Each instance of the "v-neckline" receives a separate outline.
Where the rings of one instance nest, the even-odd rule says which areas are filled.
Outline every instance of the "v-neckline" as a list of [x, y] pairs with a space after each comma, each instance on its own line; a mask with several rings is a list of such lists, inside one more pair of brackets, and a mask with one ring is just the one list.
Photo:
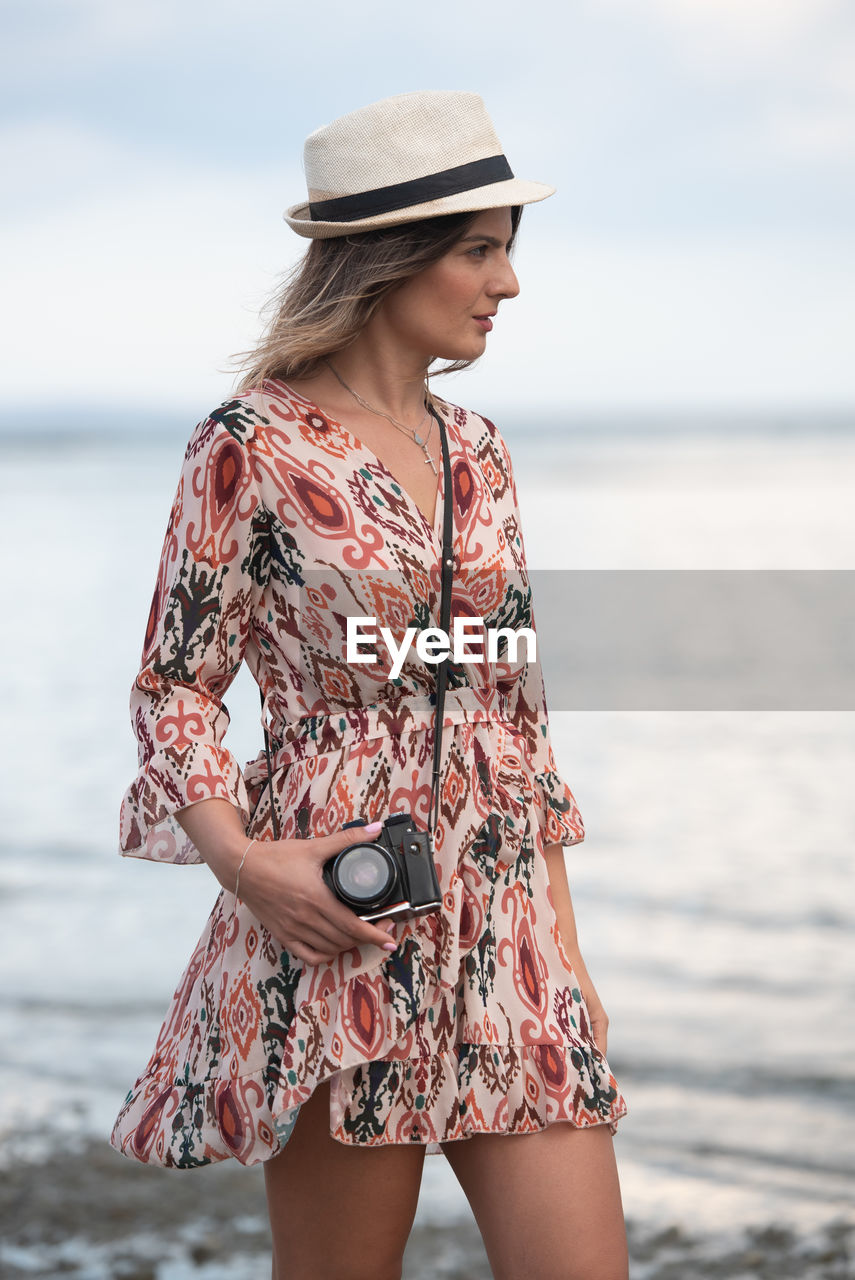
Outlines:
[[[300, 394], [280, 378], [272, 379], [285, 389], [288, 395], [318, 414], [323, 420], [332, 424], [347, 436], [363, 453], [368, 455], [380, 466], [387, 476], [398, 488], [410, 505], [419, 515], [423, 523], [430, 531], [436, 545], [441, 547], [442, 541], [441, 531], [445, 500], [444, 469], [440, 449], [434, 517], [432, 524], [425, 513], [412, 495], [378, 454], [347, 426], [333, 418], [318, 405]], [[451, 432], [445, 414], [441, 414], [446, 430], [450, 461], [452, 452]]]

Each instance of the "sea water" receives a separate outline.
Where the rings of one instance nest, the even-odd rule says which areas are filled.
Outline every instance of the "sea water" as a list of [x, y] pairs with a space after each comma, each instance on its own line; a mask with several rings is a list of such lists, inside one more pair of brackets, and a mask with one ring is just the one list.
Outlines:
[[[573, 788], [585, 821], [587, 839], [566, 852], [582, 955], [610, 1019], [607, 1056], [629, 1106], [615, 1140], [626, 1220], [639, 1228], [703, 1234], [706, 1251], [677, 1275], [698, 1275], [746, 1229], [787, 1227], [804, 1240], [855, 1216], [855, 1021], [852, 1017], [855, 823], [855, 712], [774, 710], [550, 710], [558, 766]], [[205, 922], [217, 889], [209, 870], [121, 859], [116, 850], [118, 803], [137, 766], [127, 711], [166, 523], [189, 429], [159, 434], [116, 424], [114, 431], [6, 436], [0, 493], [2, 540], [2, 826], [0, 830], [0, 1160], [35, 1165], [106, 1137], [126, 1091], [147, 1059], [174, 987]], [[855, 556], [855, 425], [807, 417], [797, 422], [559, 424], [535, 437], [524, 424], [501, 424], [513, 452], [529, 567], [556, 570], [854, 569]], [[470, 1211], [443, 1158], [427, 1160], [417, 1224], [462, 1222]], [[233, 719], [226, 742], [243, 762], [261, 746], [257, 691], [244, 669], [225, 698]], [[6, 1261], [39, 1265], [37, 1243]], [[166, 1258], [157, 1276], [183, 1277], [182, 1262]], [[227, 1274], [266, 1275], [248, 1259]], [[104, 1276], [91, 1261], [72, 1274]], [[659, 1272], [637, 1260], [638, 1280]]]

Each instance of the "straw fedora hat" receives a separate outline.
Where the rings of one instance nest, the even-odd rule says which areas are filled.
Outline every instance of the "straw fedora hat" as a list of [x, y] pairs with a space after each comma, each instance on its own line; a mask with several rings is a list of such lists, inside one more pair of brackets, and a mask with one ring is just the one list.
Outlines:
[[420, 91], [385, 98], [339, 118], [309, 135], [304, 146], [304, 164], [309, 200], [286, 209], [283, 216], [290, 227], [305, 238], [330, 238], [444, 214], [532, 203], [553, 194], [555, 187], [514, 177], [481, 97], [474, 92]]

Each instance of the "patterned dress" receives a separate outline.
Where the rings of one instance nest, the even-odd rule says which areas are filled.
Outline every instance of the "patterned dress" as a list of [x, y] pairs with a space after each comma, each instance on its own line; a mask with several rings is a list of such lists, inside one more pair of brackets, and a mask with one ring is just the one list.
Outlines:
[[[594, 1043], [587, 1009], [557, 927], [543, 846], [581, 842], [585, 831], [572, 792], [555, 767], [539, 664], [523, 644], [492, 662], [476, 657], [450, 664], [434, 854], [443, 896], [442, 911], [393, 924], [394, 952], [363, 944], [315, 966], [284, 952], [243, 903], [223, 889], [176, 989], [151, 1058], [124, 1101], [110, 1141], [133, 1159], [185, 1169], [233, 1156], [247, 1165], [269, 1159], [286, 1144], [302, 1105], [322, 1081], [330, 1080], [330, 1134], [341, 1143], [365, 1146], [419, 1142], [436, 1154], [440, 1143], [480, 1133], [531, 1133], [558, 1121], [616, 1128], [627, 1107], [606, 1060]], [[218, 406], [192, 433], [168, 524], [131, 706], [141, 768], [121, 802], [121, 852], [173, 864], [202, 860], [173, 814], [191, 803], [220, 796], [239, 808], [248, 837], [273, 838], [265, 753], [242, 768], [223, 742], [229, 718], [223, 697], [244, 660], [265, 694], [263, 720], [272, 734], [273, 786], [282, 839], [328, 835], [354, 819], [368, 822], [406, 811], [427, 829], [432, 761], [434, 665], [421, 660], [414, 645], [397, 677], [382, 641], [371, 663], [346, 662], [346, 619], [372, 617], [395, 632], [438, 625], [443, 503], [452, 500], [455, 531], [453, 614], [480, 618], [489, 627], [534, 627], [511, 459], [491, 421], [439, 399], [452, 463], [452, 494], [445, 494], [442, 467], [433, 526], [379, 458], [348, 430], [277, 379]]]

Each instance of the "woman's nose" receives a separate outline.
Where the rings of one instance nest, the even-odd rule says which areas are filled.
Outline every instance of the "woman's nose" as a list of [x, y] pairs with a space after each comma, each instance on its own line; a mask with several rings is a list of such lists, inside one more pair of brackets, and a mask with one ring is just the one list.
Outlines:
[[518, 279], [509, 260], [506, 259], [502, 269], [497, 276], [492, 293], [508, 298], [517, 296], [521, 290]]

